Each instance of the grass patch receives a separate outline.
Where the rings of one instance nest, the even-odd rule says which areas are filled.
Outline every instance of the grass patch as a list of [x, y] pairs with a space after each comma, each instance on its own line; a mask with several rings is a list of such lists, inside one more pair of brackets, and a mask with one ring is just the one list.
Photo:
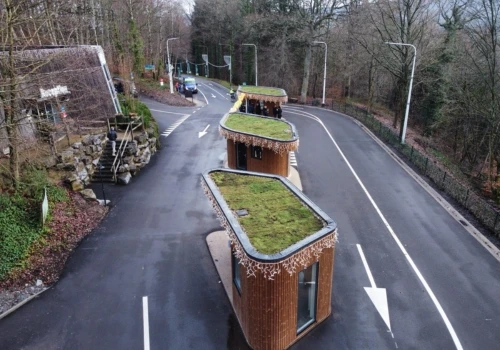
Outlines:
[[279, 88], [270, 87], [256, 86], [238, 86], [238, 91], [251, 94], [258, 94], [272, 96], [282, 97], [287, 96], [285, 91], [283, 89]]
[[47, 232], [47, 228], [42, 228], [40, 224], [41, 210], [41, 205], [43, 198], [43, 189], [47, 187], [47, 194], [49, 201], [49, 207], [53, 208], [57, 202], [64, 202], [68, 200], [68, 196], [65, 189], [54, 185], [49, 182], [46, 171], [33, 168], [24, 169], [22, 180], [17, 191], [10, 194], [6, 193], [0, 194], [0, 282], [8, 277], [10, 271], [14, 268], [19, 267], [23, 267], [30, 253], [30, 249], [35, 243], [40, 241]]
[[224, 125], [228, 128], [236, 131], [254, 134], [264, 137], [272, 138], [280, 140], [290, 140], [292, 137], [292, 133], [291, 126], [283, 121], [253, 116], [247, 114], [235, 113], [231, 113], [226, 120]]
[[315, 216], [311, 210], [307, 207], [287, 188], [279, 180], [268, 178], [221, 172], [214, 172], [209, 175], [218, 187], [231, 210], [247, 209], [249, 215], [237, 218], [248, 236], [251, 243], [257, 251], [266, 254], [273, 254], [281, 251], [323, 228], [324, 223]]

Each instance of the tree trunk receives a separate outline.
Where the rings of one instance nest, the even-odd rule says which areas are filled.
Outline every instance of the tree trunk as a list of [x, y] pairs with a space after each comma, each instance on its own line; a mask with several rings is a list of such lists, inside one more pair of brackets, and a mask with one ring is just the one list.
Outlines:
[[302, 83], [301, 93], [300, 100], [302, 103], [306, 103], [310, 72], [311, 58], [312, 48], [310, 44], [306, 47], [306, 55], [304, 61], [304, 73]]

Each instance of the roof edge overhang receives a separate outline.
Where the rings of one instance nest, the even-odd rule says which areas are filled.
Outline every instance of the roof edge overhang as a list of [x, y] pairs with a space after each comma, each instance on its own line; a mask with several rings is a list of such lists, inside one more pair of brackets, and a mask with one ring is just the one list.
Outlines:
[[[219, 122], [219, 133], [224, 137], [231, 140], [244, 143], [248, 145], [258, 146], [270, 149], [277, 153], [283, 154], [283, 153], [297, 150], [299, 145], [299, 137], [295, 125], [287, 121], [279, 120], [279, 121], [287, 124], [291, 127], [292, 133], [292, 137], [288, 140], [282, 140], [250, 133], [240, 131], [229, 128], [224, 124], [231, 113], [227, 113]], [[274, 118], [251, 114], [247, 114], [248, 117], [257, 118], [262, 118], [272, 120], [277, 120]], [[245, 114], [247, 113], [242, 113], [238, 112], [238, 114]]]
[[[234, 247], [235, 255], [248, 270], [249, 275], [254, 275], [259, 270], [270, 280], [275, 274], [280, 273], [282, 266], [288, 273], [293, 274], [299, 268], [306, 267], [301, 264], [307, 262], [305, 258], [313, 255], [318, 257], [324, 249], [334, 247], [337, 241], [337, 224], [323, 211], [306, 196], [287, 179], [281, 176], [254, 172], [220, 168], [215, 168], [202, 174], [202, 186], [214, 209], [222, 225], [225, 229]], [[279, 252], [274, 254], [263, 254], [256, 250], [250, 242], [249, 238], [223, 197], [214, 181], [210, 178], [210, 174], [215, 172], [223, 172], [271, 178], [279, 181], [288, 189], [306, 206], [311, 210], [316, 217], [326, 223], [323, 228]]]

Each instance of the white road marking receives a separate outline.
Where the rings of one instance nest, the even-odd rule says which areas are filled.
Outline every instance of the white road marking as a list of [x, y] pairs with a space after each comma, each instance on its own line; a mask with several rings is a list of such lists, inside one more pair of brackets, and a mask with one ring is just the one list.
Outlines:
[[185, 113], [181, 113], [171, 112], [161, 110], [151, 109], [150, 110], [151, 111], [153, 111], [157, 112], [170, 114], [181, 115], [185, 115]]
[[290, 154], [290, 165], [293, 166], [297, 167], [298, 166], [295, 153], [296, 152], [292, 151], [288, 154]]
[[223, 98], [227, 100], [229, 99], [226, 97], [221, 93], [215, 89], [205, 84], [204, 84], [205, 86], [214, 91], [218, 94]]
[[207, 130], [210, 126], [210, 124], [208, 124], [206, 128], [201, 132], [198, 132], [198, 137], [200, 138], [207, 134]]
[[208, 100], [203, 92], [199, 89], [197, 90], [202, 94], [206, 101], [207, 106], [209, 104]]
[[442, 318], [448, 330], [457, 349], [462, 350], [463, 348], [459, 339], [453, 327], [441, 305], [430, 287], [413, 260], [408, 253], [392, 228], [366, 188], [334, 139], [324, 124], [321, 119], [310, 113], [306, 112], [297, 113], [288, 111], [288, 113], [303, 116], [317, 121], [323, 128], [337, 149], [352, 173], [363, 190], [392, 237], [395, 241], [420, 281], [429, 295]]
[[144, 339], [144, 350], [150, 350], [149, 326], [148, 303], [148, 298], [147, 296], [143, 296], [143, 319]]
[[[370, 282], [371, 287], [364, 287], [364, 288], [372, 302], [384, 321], [390, 332], [391, 329], [387, 297], [386, 288], [377, 288], [376, 284], [366, 259], [364, 253], [360, 244], [357, 244], [357, 248], [359, 253]], [[392, 336], [392, 330], [391, 333]]]
[[169, 128], [164, 131], [161, 135], [167, 137], [180, 125], [188, 118], [192, 115], [184, 115], [183, 118], [180, 119], [173, 123]]

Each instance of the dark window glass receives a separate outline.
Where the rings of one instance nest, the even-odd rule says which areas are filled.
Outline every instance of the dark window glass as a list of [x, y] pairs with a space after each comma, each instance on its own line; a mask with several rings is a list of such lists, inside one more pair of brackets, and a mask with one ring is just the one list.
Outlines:
[[253, 158], [257, 159], [262, 160], [262, 147], [258, 146], [251, 146], [251, 150], [252, 158]]
[[233, 273], [233, 281], [239, 294], [241, 295], [241, 284], [240, 267], [238, 259], [233, 255], [235, 254], [231, 254], [232, 258], [232, 262], [233, 268], [232, 267]]
[[304, 330], [316, 320], [316, 310], [317, 288], [317, 284], [318, 264], [317, 262], [307, 268], [299, 272], [298, 279], [297, 327], [297, 334]]

